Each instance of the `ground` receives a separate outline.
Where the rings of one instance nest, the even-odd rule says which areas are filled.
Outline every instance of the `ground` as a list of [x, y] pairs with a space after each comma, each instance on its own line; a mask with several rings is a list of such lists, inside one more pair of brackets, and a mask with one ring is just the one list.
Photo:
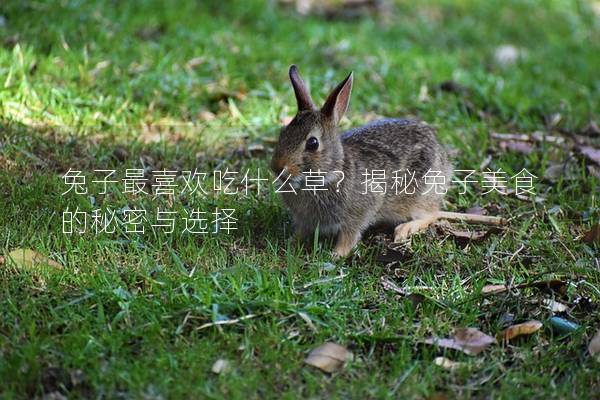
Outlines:
[[[190, 1], [171, 6], [153, 0], [141, 2], [4, 2], [0, 7], [0, 319], [0, 398], [21, 398], [50, 396], [121, 398], [337, 398], [592, 398], [600, 394], [600, 365], [587, 352], [588, 342], [600, 326], [600, 272], [597, 246], [582, 239], [599, 219], [597, 170], [576, 146], [597, 146], [600, 99], [600, 19], [597, 4], [583, 1], [478, 1], [399, 2], [352, 16], [334, 11], [300, 16], [292, 6], [271, 2]], [[391, 252], [389, 232], [369, 234], [350, 259], [332, 262], [327, 245], [302, 247], [290, 241], [290, 218], [270, 184], [242, 195], [132, 196], [118, 192], [114, 183], [106, 196], [90, 182], [87, 195], [68, 192], [63, 176], [69, 169], [83, 171], [91, 182], [95, 170], [114, 169], [121, 177], [127, 168], [212, 171], [216, 169], [267, 173], [269, 154], [282, 123], [294, 114], [295, 104], [286, 71], [290, 64], [297, 63], [318, 100], [351, 70], [355, 72], [353, 95], [345, 128], [382, 116], [420, 118], [437, 128], [440, 141], [451, 151], [456, 169], [504, 170], [510, 178], [524, 168], [533, 173], [537, 201], [483, 190], [475, 184], [463, 195], [454, 187], [444, 208], [459, 212], [473, 207], [510, 220], [507, 227], [470, 243], [438, 228], [412, 238], [411, 247]], [[62, 215], [65, 210], [144, 208], [170, 210], [183, 215], [190, 206], [208, 211], [236, 208], [237, 231], [192, 236], [149, 229], [144, 233], [63, 233]], [[422, 343], [428, 337], [449, 337], [457, 327], [474, 327], [495, 337], [508, 324], [536, 319], [544, 324], [537, 333], [507, 343], [501, 341], [475, 356]], [[327, 341], [339, 343], [355, 354], [353, 360], [331, 375], [302, 363], [309, 351]], [[538, 131], [565, 139], [565, 143], [508, 144], [491, 138], [491, 132], [529, 134]], [[34, 249], [65, 268], [20, 265], [7, 255], [17, 249]], [[559, 315], [579, 326], [559, 333], [549, 319], [553, 313], [541, 303], [551, 298], [569, 307]], [[462, 363], [458, 369], [446, 370], [433, 362], [439, 355]], [[508, 284], [509, 291], [485, 296], [481, 288], [491, 284]], [[229, 370], [218, 374], [210, 370], [217, 359], [229, 360]]]

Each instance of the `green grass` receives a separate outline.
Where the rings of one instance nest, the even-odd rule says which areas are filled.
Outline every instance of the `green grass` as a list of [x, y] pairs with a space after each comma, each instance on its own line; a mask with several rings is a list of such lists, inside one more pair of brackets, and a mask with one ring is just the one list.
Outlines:
[[[600, 365], [586, 354], [587, 342], [600, 326], [600, 275], [597, 246], [585, 245], [580, 236], [599, 220], [598, 179], [587, 173], [584, 161], [564, 148], [545, 143], [529, 155], [499, 152], [487, 133], [548, 131], [571, 140], [593, 120], [600, 121], [600, 19], [585, 1], [481, 1], [397, 2], [384, 17], [348, 21], [296, 16], [292, 10], [253, 0], [244, 2], [202, 1], [166, 6], [157, 1], [132, 2], [4, 2], [0, 7], [0, 150], [0, 253], [31, 247], [66, 266], [60, 271], [30, 271], [5, 262], [0, 268], [0, 398], [28, 398], [58, 391], [72, 398], [183, 398], [196, 397], [219, 398], [423, 398], [442, 393], [451, 398], [592, 398], [600, 392]], [[141, 159], [153, 169], [267, 171], [270, 149], [283, 119], [294, 114], [294, 101], [286, 70], [296, 62], [319, 100], [352, 69], [356, 77], [347, 126], [358, 125], [374, 115], [418, 117], [437, 127], [441, 141], [454, 150], [457, 169], [477, 169], [489, 153], [492, 157], [489, 167], [513, 174], [525, 167], [537, 176], [535, 191], [546, 199], [541, 204], [495, 194], [483, 195], [476, 185], [466, 194], [449, 193], [447, 210], [462, 211], [477, 204], [511, 220], [508, 229], [465, 247], [433, 231], [412, 238], [412, 248], [403, 261], [389, 266], [377, 260], [391, 236], [377, 235], [366, 238], [352, 258], [328, 268], [328, 247], [300, 248], [290, 242], [290, 220], [271, 186], [248, 195], [178, 196], [173, 199], [123, 195], [115, 184], [108, 195], [66, 195], [62, 175], [70, 168], [84, 171], [91, 181], [94, 170], [141, 168]], [[174, 210], [236, 208], [238, 231], [197, 236], [159, 233], [63, 235], [60, 216], [64, 210], [120, 209], [126, 206]], [[455, 327], [471, 326], [493, 335], [501, 331], [504, 314], [514, 314], [515, 323], [537, 318], [545, 323], [540, 332], [507, 345], [496, 345], [477, 357], [421, 345], [431, 335], [448, 336]], [[331, 376], [302, 364], [307, 352], [327, 340], [349, 346], [355, 360]], [[556, 277], [568, 282], [561, 293], [535, 288], [484, 298], [479, 291], [488, 283], [529, 283]], [[582, 327], [566, 337], [554, 333], [548, 323], [551, 312], [539, 304], [550, 297], [573, 307], [566, 317]], [[427, 298], [417, 306], [381, 286], [382, 276], [409, 290], [417, 285]], [[542, 179], [547, 168], [572, 156], [575, 179], [552, 182]], [[494, 61], [494, 50], [505, 43], [524, 49], [525, 58], [504, 67]], [[438, 354], [466, 364], [458, 371], [445, 371], [432, 362]], [[219, 358], [231, 360], [231, 372], [215, 376], [210, 366]], [[197, 329], [207, 322], [256, 315], [233, 325]], [[236, 148], [262, 142], [267, 151], [251, 157]], [[438, 90], [446, 80], [466, 88], [463, 94]], [[418, 96], [427, 88], [427, 101]]]

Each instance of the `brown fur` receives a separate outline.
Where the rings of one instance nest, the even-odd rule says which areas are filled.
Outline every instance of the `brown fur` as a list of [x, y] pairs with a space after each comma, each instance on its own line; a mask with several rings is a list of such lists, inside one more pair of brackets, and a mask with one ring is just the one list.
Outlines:
[[[443, 194], [436, 194], [434, 188], [425, 185], [422, 176], [429, 170], [442, 172], [448, 186], [452, 170], [445, 151], [437, 142], [434, 129], [422, 122], [398, 119], [384, 119], [338, 134], [337, 125], [348, 105], [352, 83], [352, 73], [336, 87], [321, 109], [316, 109], [305, 85], [293, 65], [289, 71], [299, 107], [298, 113], [289, 125], [282, 129], [272, 162], [272, 168], [278, 176], [283, 169], [283, 174], [300, 183], [296, 193], [281, 193], [282, 199], [292, 214], [297, 235], [305, 239], [310, 238], [318, 226], [321, 234], [337, 236], [334, 253], [339, 256], [346, 256], [357, 243], [366, 229], [375, 224], [397, 224], [411, 220], [418, 220], [423, 222], [396, 228], [409, 233], [435, 219], [443, 198]], [[393, 170], [415, 170], [415, 179], [419, 181], [414, 194], [396, 194], [393, 186]], [[365, 170], [386, 170], [387, 194], [369, 193], [364, 194]], [[306, 181], [301, 178], [310, 170], [327, 172], [327, 190], [314, 192], [304, 190]], [[306, 140], [311, 136], [319, 136], [319, 149], [313, 152], [305, 150]], [[332, 171], [344, 171], [344, 179], [339, 183], [340, 175]]]

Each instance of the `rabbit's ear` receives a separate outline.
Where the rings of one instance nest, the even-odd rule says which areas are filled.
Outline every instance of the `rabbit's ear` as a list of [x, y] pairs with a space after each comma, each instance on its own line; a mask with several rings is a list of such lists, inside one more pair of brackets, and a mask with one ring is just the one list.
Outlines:
[[300, 76], [297, 69], [296, 65], [291, 65], [289, 70], [289, 74], [290, 78], [295, 94], [296, 99], [298, 107], [298, 111], [313, 110], [315, 109], [315, 107], [309, 92], [304, 82]]
[[351, 72], [330, 94], [327, 99], [321, 110], [324, 115], [333, 119], [335, 125], [337, 125], [347, 110], [350, 98], [353, 81], [353, 73]]

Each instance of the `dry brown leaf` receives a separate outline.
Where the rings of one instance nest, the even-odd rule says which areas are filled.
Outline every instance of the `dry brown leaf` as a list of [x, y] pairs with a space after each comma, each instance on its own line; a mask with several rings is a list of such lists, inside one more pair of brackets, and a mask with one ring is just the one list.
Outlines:
[[185, 65], [185, 68], [189, 70], [195, 69], [197, 67], [205, 63], [206, 61], [206, 57], [200, 56], [199, 57], [195, 57], [187, 61]]
[[553, 182], [557, 182], [561, 178], [566, 181], [569, 181], [578, 179], [578, 167], [572, 162], [568, 162], [570, 161], [564, 163], [552, 164], [547, 167], [544, 173], [543, 178], [548, 181]]
[[354, 355], [343, 346], [331, 342], [327, 342], [322, 345], [312, 350], [304, 361], [307, 364], [320, 369], [323, 371], [330, 373], [334, 372], [340, 369], [347, 361], [351, 361]]
[[463, 352], [470, 355], [476, 355], [482, 352], [490, 345], [496, 343], [496, 339], [482, 332], [475, 328], [460, 328], [455, 330], [453, 338], [429, 338], [425, 340], [425, 343], [445, 348], [449, 348], [462, 351]]
[[126, 160], [129, 156], [129, 153], [125, 147], [121, 146], [117, 146], [113, 151], [113, 155], [117, 160], [122, 162]]
[[449, 398], [447, 394], [443, 392], [434, 392], [433, 394], [428, 397], [427, 396], [427, 400], [448, 400]]
[[559, 293], [564, 294], [565, 290], [566, 290], [567, 282], [563, 280], [559, 279], [551, 279], [549, 280], [537, 281], [529, 283], [525, 283], [517, 285], [516, 288], [520, 289], [525, 288], [535, 287], [540, 289], [544, 289]]
[[474, 242], [482, 240], [487, 237], [491, 230], [481, 231], [470, 231], [458, 229], [454, 228], [451, 224], [446, 221], [440, 221], [435, 225], [440, 228], [441, 228], [442, 232], [450, 235], [460, 244], [465, 244], [469, 242]]
[[437, 357], [434, 359], [434, 363], [444, 369], [452, 371], [461, 368], [464, 364], [464, 363], [451, 360], [445, 357]]
[[595, 224], [585, 235], [583, 239], [585, 243], [591, 245], [595, 243], [596, 243], [600, 244], [600, 224]]
[[198, 114], [198, 116], [197, 116], [200, 121], [207, 122], [212, 121], [216, 119], [216, 115], [212, 112], [207, 110], [201, 110]]
[[527, 155], [530, 154], [534, 151], [534, 147], [532, 143], [523, 141], [514, 141], [503, 141], [499, 142], [499, 146], [502, 151], [510, 151]]
[[219, 374], [227, 372], [230, 368], [230, 363], [228, 360], [224, 359], [217, 359], [212, 366], [211, 371], [216, 374]]
[[8, 260], [13, 262], [17, 267], [24, 268], [31, 268], [44, 265], [60, 269], [64, 268], [62, 265], [31, 249], [16, 249], [8, 254]]
[[588, 159], [598, 165], [600, 165], [600, 149], [595, 148], [590, 146], [578, 146], [578, 151]]
[[587, 168], [589, 174], [599, 179], [600, 179], [600, 165], [596, 166], [592, 165], [588, 165]]
[[482, 288], [481, 293], [485, 295], [497, 294], [502, 293], [507, 291], [508, 289], [506, 285], [486, 285]]
[[535, 320], [531, 320], [523, 323], [513, 325], [507, 328], [501, 332], [501, 336], [505, 341], [509, 341], [516, 337], [526, 335], [530, 335], [538, 331], [543, 325], [540, 321]]
[[600, 329], [599, 329], [594, 336], [590, 342], [588, 346], [588, 350], [591, 356], [593, 356], [599, 363], [600, 361]]
[[[588, 124], [583, 130], [582, 133], [583, 133], [587, 136], [596, 136], [600, 135], [600, 128], [596, 122], [595, 120], [591, 120]], [[595, 4], [600, 8], [600, 1]]]
[[486, 231], [470, 231], [450, 229], [450, 230], [446, 231], [451, 234], [455, 237], [461, 239], [467, 239], [473, 241], [477, 241], [482, 239], [486, 236], [488, 232]]
[[253, 156], [255, 156], [266, 153], [265, 152], [265, 146], [259, 143], [255, 143], [248, 145], [247, 151]]
[[487, 215], [488, 213], [486, 209], [482, 207], [478, 206], [474, 206], [469, 208], [465, 211], [466, 214], [483, 215]]

